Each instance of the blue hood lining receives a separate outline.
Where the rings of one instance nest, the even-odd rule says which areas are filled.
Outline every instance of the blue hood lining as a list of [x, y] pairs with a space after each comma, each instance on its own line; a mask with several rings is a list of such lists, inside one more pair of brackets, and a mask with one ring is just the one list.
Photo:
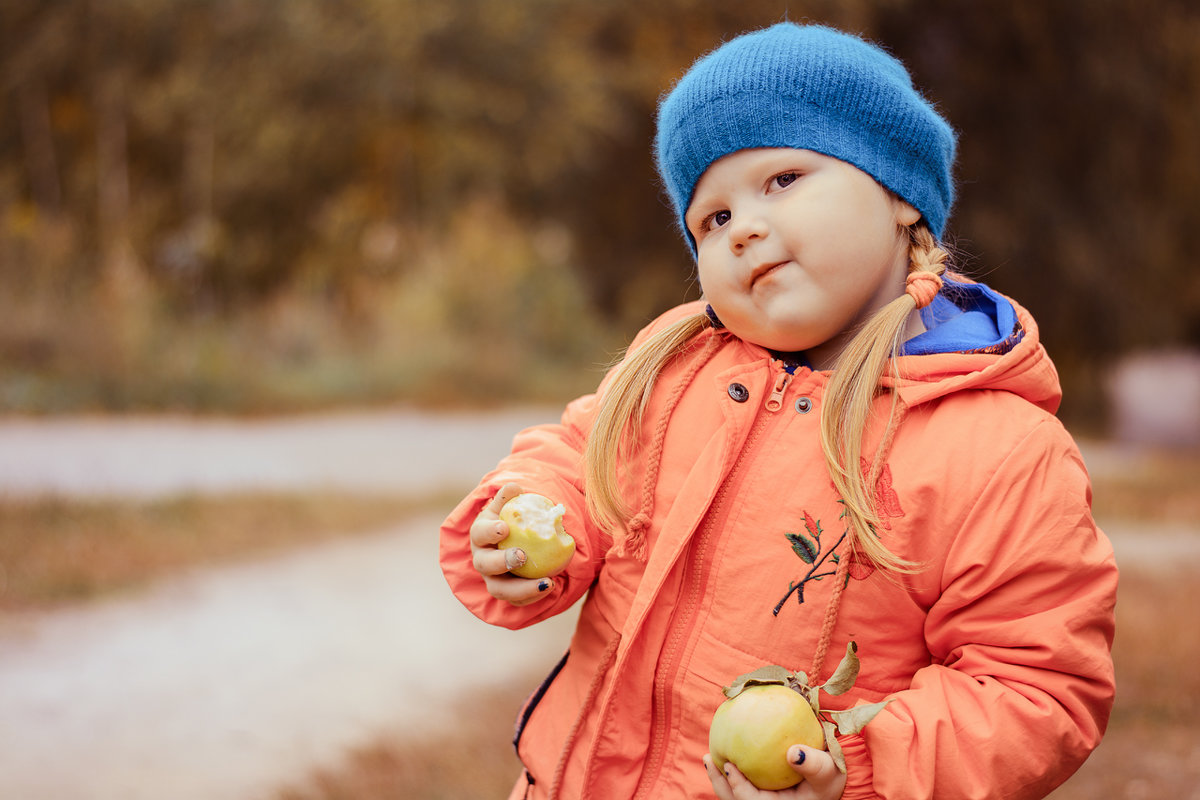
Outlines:
[[907, 341], [901, 351], [902, 355], [923, 355], [967, 352], [1005, 352], [1019, 341], [1021, 331], [1015, 308], [1008, 299], [981, 283], [959, 283], [946, 280], [942, 290], [931, 304], [919, 312], [927, 330]]

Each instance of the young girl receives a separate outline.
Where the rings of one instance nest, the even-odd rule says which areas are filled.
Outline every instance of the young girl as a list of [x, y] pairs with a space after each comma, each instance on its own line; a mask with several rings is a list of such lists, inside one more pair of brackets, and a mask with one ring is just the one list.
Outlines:
[[[1111, 645], [1116, 573], [1111, 547], [1091, 518], [1089, 480], [1073, 441], [1054, 416], [1061, 390], [1034, 321], [1022, 307], [986, 287], [949, 273], [939, 241], [952, 203], [953, 132], [913, 87], [904, 66], [871, 44], [834, 30], [788, 23], [736, 38], [697, 63], [660, 105], [657, 140], [658, 167], [696, 260], [705, 300], [670, 310], [641, 333], [595, 394], [572, 402], [559, 423], [523, 431], [506, 459], [457, 508], [442, 527], [442, 565], [451, 589], [480, 619], [511, 628], [535, 624], [585, 599], [570, 649], [519, 714], [515, 745], [525, 769], [511, 796], [535, 798], [1028, 798], [1043, 797], [1072, 773], [1100, 740], [1114, 696]], [[777, 794], [756, 790], [733, 765], [718, 773], [706, 753], [709, 722], [733, 678], [768, 663], [806, 671], [814, 685], [827, 679], [852, 640], [863, 666], [853, 691], [824, 701], [830, 709], [891, 700], [861, 733], [840, 737], [846, 772], [824, 751], [796, 745], [787, 752], [805, 782]], [[506, 574], [525, 554], [495, 547], [507, 531], [496, 512], [519, 491], [535, 491], [562, 503], [578, 548], [566, 571], [551, 579], [525, 580]]]

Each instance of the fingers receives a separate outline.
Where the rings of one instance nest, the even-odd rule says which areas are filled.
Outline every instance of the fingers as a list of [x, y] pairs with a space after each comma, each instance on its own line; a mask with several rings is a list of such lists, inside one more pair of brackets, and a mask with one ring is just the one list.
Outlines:
[[757, 788], [736, 767], [731, 761], [725, 764], [724, 777], [729, 787], [731, 800], [756, 800], [761, 797], [773, 797], [774, 793], [767, 793]]
[[517, 483], [509, 483], [504, 485], [491, 501], [486, 505], [473, 522], [470, 529], [471, 547], [481, 547], [494, 546], [508, 535], [507, 526], [499, 519], [499, 512], [505, 503], [522, 492], [522, 488]]
[[492, 596], [516, 606], [523, 606], [547, 596], [555, 584], [552, 579], [525, 579], [510, 575], [509, 571], [524, 564], [527, 556], [521, 548], [498, 548], [497, 544], [508, 536], [508, 527], [499, 517], [499, 512], [505, 503], [522, 492], [522, 487], [515, 483], [507, 483], [477, 516], [469, 531], [473, 566], [484, 578], [486, 588]]
[[473, 564], [474, 568], [484, 576], [492, 576], [501, 575], [525, 563], [526, 555], [522, 550], [515, 548], [499, 549], [495, 546], [508, 536], [508, 526], [498, 517], [499, 511], [508, 500], [522, 492], [521, 487], [515, 483], [509, 483], [504, 486], [476, 517], [469, 530]]
[[524, 564], [527, 557], [523, 549], [517, 548], [498, 549], [494, 545], [489, 547], [472, 547], [472, 562], [475, 569], [485, 576], [501, 575]]
[[782, 793], [767, 791], [759, 789], [747, 778], [737, 768], [732, 762], [726, 762], [722, 771], [717, 771], [715, 766], [706, 758], [706, 767], [719, 800], [765, 800], [773, 798], [783, 797]]
[[703, 760], [704, 766], [718, 800], [761, 800], [765, 798], [785, 797], [796, 800], [831, 800], [842, 797], [847, 777], [839, 770], [828, 752], [801, 745], [793, 745], [788, 751], [788, 760], [794, 770], [806, 779], [797, 786], [782, 792], [769, 792], [758, 789], [731, 763], [725, 763], [723, 771], [716, 768], [710, 755], [706, 754]]
[[787, 754], [788, 762], [797, 773], [804, 777], [806, 786], [812, 790], [812, 796], [818, 798], [830, 797], [835, 798], [841, 797], [846, 781], [846, 776], [837, 767], [831, 755], [826, 751], [798, 744], [790, 747]]
[[513, 498], [522, 493], [522, 487], [516, 483], [510, 482], [504, 485], [484, 510], [498, 519], [498, 515], [504, 504]]
[[735, 800], [732, 790], [728, 781], [722, 773], [718, 770], [713, 762], [710, 754], [706, 754], [703, 759], [704, 766], [718, 800]]
[[526, 579], [506, 574], [497, 576], [484, 576], [485, 585], [488, 591], [492, 596], [516, 606], [521, 606], [529, 604], [549, 595], [555, 584], [552, 578]]
[[827, 752], [795, 744], [788, 752], [788, 759], [794, 770], [806, 779], [795, 787], [777, 792], [761, 790], [756, 787], [731, 763], [726, 763], [723, 770], [717, 770], [710, 755], [705, 755], [703, 763], [718, 800], [765, 800], [769, 798], [787, 798], [791, 800], [833, 800], [842, 796], [845, 785], [845, 775], [838, 770], [832, 758]]

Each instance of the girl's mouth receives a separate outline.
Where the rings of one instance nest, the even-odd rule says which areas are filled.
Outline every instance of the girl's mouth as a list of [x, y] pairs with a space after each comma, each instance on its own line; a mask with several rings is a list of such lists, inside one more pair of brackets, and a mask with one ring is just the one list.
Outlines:
[[750, 286], [753, 288], [761, 279], [769, 277], [787, 262], [781, 261], [761, 265], [752, 271], [750, 279]]

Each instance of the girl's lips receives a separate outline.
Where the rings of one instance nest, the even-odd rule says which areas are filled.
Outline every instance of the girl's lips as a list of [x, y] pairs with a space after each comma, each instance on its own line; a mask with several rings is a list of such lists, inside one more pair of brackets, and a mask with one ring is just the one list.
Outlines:
[[780, 267], [787, 263], [787, 261], [779, 261], [765, 264], [753, 270], [750, 279], [750, 286], [752, 287], [761, 279], [768, 276], [776, 271]]

